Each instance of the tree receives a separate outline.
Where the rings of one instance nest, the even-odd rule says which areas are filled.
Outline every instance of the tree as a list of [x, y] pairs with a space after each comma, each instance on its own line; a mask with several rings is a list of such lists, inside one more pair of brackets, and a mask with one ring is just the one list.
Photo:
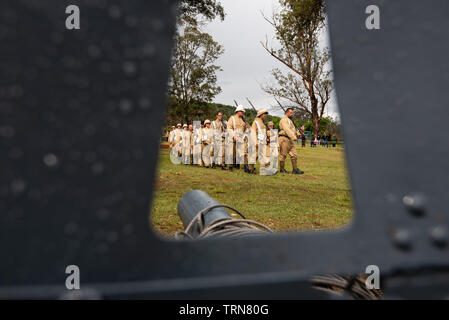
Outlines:
[[179, 9], [179, 13], [181, 18], [190, 17], [196, 20], [200, 16], [201, 16], [210, 21], [214, 20], [218, 16], [222, 20], [224, 20], [225, 14], [224, 9], [219, 1], [215, 0], [183, 0], [180, 4]]
[[214, 63], [224, 51], [223, 47], [213, 40], [212, 36], [207, 33], [201, 31], [199, 27], [194, 23], [187, 21], [182, 33], [177, 36], [172, 60], [171, 71], [171, 80], [169, 84], [169, 92], [175, 111], [169, 109], [169, 113], [176, 113], [179, 119], [189, 121], [189, 115], [195, 115], [199, 112], [192, 112], [195, 107], [198, 108], [200, 103], [211, 102], [216, 95], [221, 92], [221, 88], [217, 84], [217, 79], [216, 72], [223, 70]]
[[[340, 137], [341, 135], [341, 126], [337, 119], [336, 118], [328, 117], [324, 117], [320, 119], [320, 132], [323, 133], [327, 133], [328, 135]], [[309, 122], [305, 123], [305, 127], [306, 131], [313, 131], [314, 126], [312, 121], [307, 121]]]
[[333, 89], [333, 84], [331, 78], [331, 71], [327, 69], [330, 58], [329, 48], [320, 48], [319, 41], [319, 35], [325, 26], [325, 12], [323, 0], [280, 0], [281, 8], [280, 13], [273, 13], [272, 19], [264, 18], [274, 27], [276, 38], [280, 44], [280, 48], [276, 49], [268, 45], [268, 41], [261, 43], [267, 52], [289, 69], [288, 73], [276, 68], [271, 71], [276, 83], [266, 85], [262, 87], [264, 91], [274, 96], [288, 101], [296, 110], [307, 113], [312, 118], [314, 134], [318, 134], [320, 127], [320, 119], [322, 118]]
[[327, 129], [328, 133], [333, 136], [335, 135], [339, 137], [341, 137], [341, 124], [338, 120], [337, 118], [329, 117], [330, 122], [329, 123]]
[[[274, 95], [274, 98], [276, 101], [281, 110], [284, 112], [289, 108], [293, 108], [295, 112], [293, 118], [293, 119], [297, 121], [300, 126], [301, 126], [310, 120], [311, 118], [310, 114], [302, 109], [297, 108], [295, 105], [282, 105], [280, 101]], [[274, 109], [276, 109], [275, 106]]]
[[216, 72], [221, 70], [220, 66], [214, 65], [215, 60], [224, 52], [223, 48], [208, 34], [201, 30], [202, 26], [218, 17], [223, 21], [225, 16], [224, 9], [219, 0], [182, 0], [178, 9], [178, 26], [176, 34], [171, 66], [171, 75], [169, 84], [168, 111], [167, 119], [186, 122], [196, 117], [210, 113], [208, 103], [222, 90], [217, 84]]

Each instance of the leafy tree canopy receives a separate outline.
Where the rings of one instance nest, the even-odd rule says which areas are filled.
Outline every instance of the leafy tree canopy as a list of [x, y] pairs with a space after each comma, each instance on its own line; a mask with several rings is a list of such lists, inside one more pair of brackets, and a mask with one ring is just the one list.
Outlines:
[[197, 19], [198, 17], [202, 17], [207, 20], [211, 21], [218, 17], [223, 21], [225, 17], [224, 9], [219, 0], [183, 0], [180, 5], [179, 10], [180, 12], [180, 16], [184, 18], [188, 17], [191, 19]]

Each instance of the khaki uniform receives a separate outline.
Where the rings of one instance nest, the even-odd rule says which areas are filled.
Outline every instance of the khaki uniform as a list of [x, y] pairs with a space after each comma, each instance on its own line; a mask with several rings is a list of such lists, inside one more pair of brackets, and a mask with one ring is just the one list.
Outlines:
[[[244, 146], [244, 134], [246, 130], [246, 124], [241, 117], [236, 116], [238, 115], [234, 115], [229, 118], [227, 123], [228, 139], [229, 137], [226, 147], [226, 155], [227, 153], [226, 163], [231, 165], [236, 164], [241, 164], [245, 157]], [[233, 137], [236, 137], [236, 141], [233, 140]]]
[[193, 153], [194, 139], [194, 135], [193, 131], [190, 131], [189, 129], [190, 135], [190, 164], [193, 164]]
[[192, 140], [192, 144], [193, 164], [201, 166], [202, 164], [201, 155], [202, 157], [202, 143], [201, 138], [202, 134], [201, 133], [202, 129], [200, 128], [195, 128], [193, 129]]
[[267, 147], [267, 151], [266, 153], [269, 158], [272, 154], [273, 155], [276, 157], [280, 156], [279, 155], [279, 138], [277, 130], [276, 131], [272, 130], [267, 130], [267, 138], [269, 141], [269, 147]]
[[256, 150], [249, 155], [249, 162], [252, 166], [255, 162], [256, 154], [261, 166], [266, 166], [269, 164], [269, 160], [267, 157], [267, 132], [266, 127], [262, 119], [256, 117], [252, 125], [250, 138], [252, 142], [252, 144], [257, 146]]
[[182, 130], [180, 129], [176, 129], [175, 128], [173, 137], [172, 141], [173, 145], [177, 145], [180, 141], [181, 143], [182, 137]]
[[280, 121], [279, 143], [280, 147], [280, 157], [279, 157], [281, 165], [281, 169], [282, 169], [288, 154], [290, 156], [292, 163], [293, 169], [297, 169], [297, 154], [295, 145], [294, 141], [298, 139], [295, 126], [292, 120], [285, 115]]
[[202, 134], [201, 138], [203, 150], [202, 151], [202, 159], [205, 166], [211, 166], [212, 164], [212, 157], [211, 157], [213, 149], [213, 133], [214, 135], [213, 129], [209, 128], [209, 129], [205, 127], [201, 131]]
[[172, 148], [173, 148], [177, 150], [179, 155], [181, 154], [181, 144], [180, 144], [182, 141], [182, 130], [180, 129], [175, 129], [174, 132], [172, 142]]
[[211, 126], [214, 131], [214, 163], [220, 165], [225, 165], [225, 130], [223, 125], [223, 121], [216, 120], [212, 122], [212, 126]]
[[172, 148], [172, 144], [175, 131], [176, 130], [172, 130], [172, 132], [171, 130], [168, 137], [168, 141], [170, 149]]
[[249, 139], [249, 132], [251, 129], [251, 128], [248, 123], [247, 129], [246, 127], [247, 130], [244, 135], [244, 164], [248, 165], [248, 157]]
[[170, 160], [175, 164], [180, 164], [182, 161], [182, 130], [179, 129], [175, 129], [171, 138], [169, 136], [170, 140]]
[[269, 140], [269, 146], [266, 151], [267, 156], [270, 160], [269, 159], [271, 166], [274, 170], [277, 170], [278, 166], [279, 150], [279, 139], [277, 130], [268, 130], [267, 133], [267, 137]]
[[190, 131], [188, 130], [183, 130], [182, 135], [182, 158], [183, 158], [182, 162], [185, 164], [190, 164], [191, 150], [191, 137], [192, 135]]

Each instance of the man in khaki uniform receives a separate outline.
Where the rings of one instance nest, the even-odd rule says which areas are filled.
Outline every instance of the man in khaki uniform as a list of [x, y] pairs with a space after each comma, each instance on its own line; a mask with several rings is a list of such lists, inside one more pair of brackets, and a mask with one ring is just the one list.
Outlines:
[[171, 139], [170, 148], [170, 159], [172, 163], [177, 164], [183, 163], [182, 162], [182, 131], [181, 129], [182, 125], [178, 124], [176, 129], [173, 131], [173, 135]]
[[188, 129], [190, 133], [190, 165], [193, 165], [193, 149], [194, 141], [193, 126], [191, 123], [188, 127]]
[[191, 144], [190, 146], [191, 140], [191, 133], [188, 129], [187, 123], [183, 125], [182, 138], [182, 153], [183, 161], [182, 159], [183, 164], [190, 164], [191, 148]]
[[226, 125], [223, 120], [223, 114], [220, 110], [217, 114], [217, 119], [212, 122], [212, 128], [214, 132], [214, 162], [213, 166], [217, 165], [221, 166], [222, 170], [225, 170], [225, 133]]
[[244, 107], [240, 105], [236, 108], [235, 114], [229, 118], [227, 123], [228, 139], [226, 146], [226, 163], [229, 164], [229, 170], [232, 171], [235, 162], [237, 168], [240, 168], [240, 164], [244, 158], [244, 134], [247, 128], [247, 126], [242, 117], [244, 116]]
[[177, 127], [174, 131], [174, 133], [172, 141], [172, 148], [177, 148], [179, 149], [178, 151], [180, 152], [180, 145], [179, 145], [182, 140], [182, 125], [179, 123], [178, 125], [177, 123]]
[[247, 173], [249, 173], [248, 159], [249, 141], [250, 137], [249, 137], [251, 129], [251, 125], [247, 122], [244, 116], [243, 115], [242, 119], [245, 123], [246, 127], [246, 130], [244, 134], [244, 145], [243, 149], [244, 153], [244, 171]]
[[280, 121], [279, 143], [280, 147], [280, 173], [288, 173], [285, 169], [285, 161], [287, 157], [287, 153], [290, 156], [292, 164], [293, 169], [292, 174], [301, 174], [305, 173], [297, 168], [297, 155], [295, 143], [298, 139], [295, 126], [292, 120], [291, 120], [294, 114], [294, 110], [292, 108], [288, 108], [285, 113], [284, 117]]
[[254, 164], [257, 156], [261, 167], [268, 167], [269, 161], [266, 156], [267, 140], [266, 126], [265, 126], [264, 120], [268, 113], [267, 109], [261, 109], [257, 111], [257, 115], [252, 125], [250, 138], [253, 146], [254, 144], [256, 147], [249, 155], [249, 168], [248, 173], [255, 174]]
[[278, 134], [277, 129], [275, 132], [274, 129], [274, 124], [271, 120], [268, 124], [267, 137], [267, 142], [269, 145], [269, 147], [267, 147], [266, 154], [269, 159], [270, 159], [270, 163], [273, 169], [277, 171], [277, 165], [279, 154], [279, 147]]
[[172, 132], [171, 130], [168, 137], [168, 141], [170, 150], [171, 150], [172, 146], [173, 139], [175, 132], [176, 127], [174, 126], [172, 126]]
[[203, 145], [202, 158], [204, 165], [205, 168], [208, 168], [212, 167], [212, 160], [211, 153], [212, 155], [213, 137], [213, 130], [210, 128], [211, 122], [210, 120], [205, 120], [204, 125], [205, 127], [201, 130], [202, 132], [201, 140]]
[[199, 121], [194, 121], [193, 128], [193, 140], [192, 145], [193, 153], [192, 151], [193, 157], [193, 164], [197, 166], [202, 166], [202, 162], [201, 158], [202, 154], [201, 129], [201, 125]]

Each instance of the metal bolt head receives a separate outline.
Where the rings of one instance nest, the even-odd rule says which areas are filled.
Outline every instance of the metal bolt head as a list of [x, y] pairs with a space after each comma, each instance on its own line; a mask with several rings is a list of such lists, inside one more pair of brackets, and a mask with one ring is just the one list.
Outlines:
[[403, 203], [405, 207], [413, 213], [419, 215], [423, 214], [425, 210], [426, 204], [426, 198], [423, 194], [417, 193], [414, 194], [403, 196]]
[[404, 229], [399, 229], [393, 232], [393, 240], [397, 247], [398, 247], [402, 249], [409, 249], [411, 246], [411, 236], [410, 232]]
[[446, 227], [442, 226], [437, 226], [432, 229], [430, 233], [431, 240], [432, 240], [434, 244], [440, 247], [445, 247], [448, 243], [448, 231]]

